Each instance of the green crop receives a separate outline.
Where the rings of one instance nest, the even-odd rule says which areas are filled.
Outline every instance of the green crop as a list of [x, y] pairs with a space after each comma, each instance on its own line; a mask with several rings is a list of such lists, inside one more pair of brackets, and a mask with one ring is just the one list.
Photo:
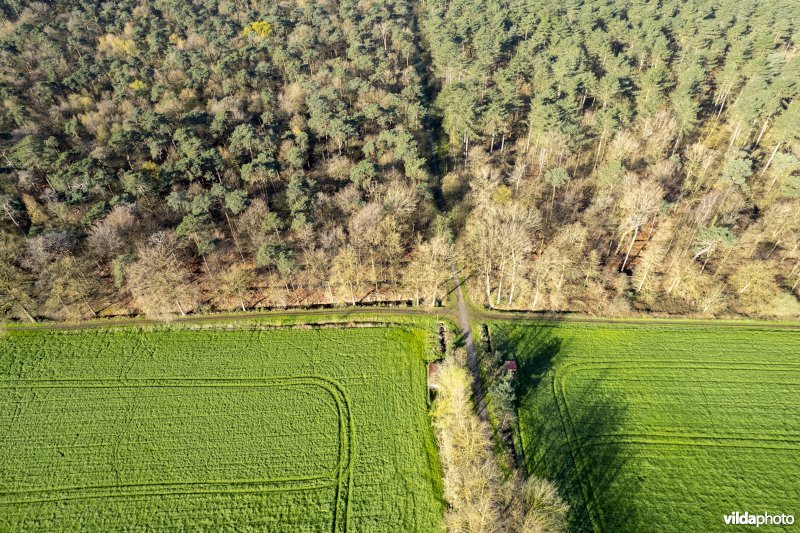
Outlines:
[[571, 506], [572, 529], [602, 532], [645, 531], [726, 531], [723, 515], [738, 512], [798, 515], [800, 490], [800, 332], [769, 328], [744, 330], [733, 327], [693, 327], [688, 323], [666, 326], [585, 325], [531, 322], [527, 325], [495, 324], [492, 330], [496, 345], [518, 357], [519, 437], [528, 471], [554, 479]]
[[442, 516], [440, 469], [426, 406], [426, 333], [404, 326], [234, 331], [163, 329], [147, 332], [121, 328], [112, 330], [8, 332], [0, 340], [0, 530], [235, 529], [326, 531], [438, 531]]

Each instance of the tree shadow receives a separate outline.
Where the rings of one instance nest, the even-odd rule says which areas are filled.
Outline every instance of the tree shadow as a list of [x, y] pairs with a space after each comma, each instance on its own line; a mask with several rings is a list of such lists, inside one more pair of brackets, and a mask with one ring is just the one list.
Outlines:
[[565, 339], [557, 334], [557, 329], [561, 319], [557, 317], [552, 317], [545, 320], [536, 321], [532, 320], [528, 323], [522, 324], [500, 323], [493, 324], [494, 331], [492, 341], [496, 350], [501, 351], [516, 361], [518, 366], [516, 378], [516, 391], [519, 405], [523, 404], [526, 397], [536, 393], [538, 385], [545, 377], [553, 365], [554, 360], [565, 348]]
[[453, 284], [451, 279], [445, 282], [452, 287], [446, 292], [445, 297], [448, 297], [452, 294], [459, 288], [462, 286], [465, 286], [466, 282], [472, 278], [475, 277], [476, 273], [469, 270], [464, 276], [464, 270], [462, 269], [457, 271], [458, 278], [459, 280], [457, 284]]
[[646, 529], [646, 525], [639, 522], [635, 505], [641, 481], [629, 472], [622, 478], [629, 461], [617, 437], [624, 431], [623, 424], [626, 417], [626, 406], [609, 394], [597, 393], [607, 375], [603, 372], [595, 372], [588, 378], [570, 387], [568, 376], [569, 338], [559, 334], [559, 321], [549, 320], [522, 325], [496, 324], [494, 341], [498, 348], [516, 357], [518, 366], [517, 377], [517, 396], [519, 419], [517, 430], [523, 443], [520, 460], [528, 473], [555, 481], [561, 496], [570, 504], [569, 531], [624, 532]]

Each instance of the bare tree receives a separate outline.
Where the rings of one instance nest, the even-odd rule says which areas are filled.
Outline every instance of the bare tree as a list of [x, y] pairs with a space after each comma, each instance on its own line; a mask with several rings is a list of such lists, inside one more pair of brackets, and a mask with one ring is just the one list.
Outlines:
[[87, 247], [94, 256], [100, 259], [106, 259], [119, 254], [127, 247], [130, 234], [135, 230], [136, 218], [130, 208], [122, 206], [115, 206], [113, 210], [103, 219], [93, 225], [87, 238]]
[[417, 305], [419, 305], [420, 292], [424, 293], [424, 300], [428, 306], [435, 306], [445, 285], [450, 278], [449, 266], [453, 260], [454, 249], [450, 235], [441, 228], [428, 241], [418, 240], [414, 257], [407, 267], [406, 276], [406, 286], [412, 287], [415, 291]]
[[178, 312], [183, 315], [196, 304], [196, 293], [190, 279], [190, 273], [176, 253], [177, 243], [172, 232], [159, 232], [152, 235], [147, 243], [138, 247], [136, 261], [127, 268], [127, 286], [134, 298], [134, 303], [145, 315], [152, 316], [168, 317]]
[[341, 298], [349, 300], [352, 305], [355, 306], [357, 295], [362, 293], [364, 279], [363, 270], [363, 266], [355, 249], [351, 246], [347, 246], [342, 248], [334, 258], [332, 262], [330, 274], [331, 276], [331, 284]]
[[221, 277], [223, 294], [227, 297], [236, 299], [242, 311], [246, 311], [245, 296], [252, 282], [252, 271], [248, 266], [242, 263], [237, 263], [225, 271]]
[[21, 251], [20, 241], [14, 239], [8, 234], [0, 233], [0, 316], [23, 317], [31, 322], [35, 322], [33, 315], [35, 303], [30, 293], [31, 285], [31, 279], [17, 264], [19, 255]]
[[656, 216], [660, 209], [664, 194], [663, 189], [655, 182], [647, 180], [638, 180], [635, 176], [628, 174], [622, 185], [624, 189], [620, 205], [622, 217], [619, 227], [620, 237], [620, 246], [626, 235], [631, 235], [629, 244], [620, 270], [624, 271], [634, 244], [642, 228]]

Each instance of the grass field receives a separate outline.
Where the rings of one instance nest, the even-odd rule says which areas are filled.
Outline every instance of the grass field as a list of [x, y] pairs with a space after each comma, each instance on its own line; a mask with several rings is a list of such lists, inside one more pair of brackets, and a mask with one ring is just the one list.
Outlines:
[[520, 437], [528, 470], [556, 480], [572, 507], [571, 524], [574, 531], [620, 532], [625, 531], [730, 531], [722, 515], [738, 512], [800, 515], [800, 331], [698, 327], [682, 325], [655, 327], [613, 325], [537, 324], [494, 324], [492, 329], [495, 345], [519, 357]]
[[430, 342], [422, 331], [408, 326], [231, 331], [163, 329], [148, 332], [129, 329], [53, 332], [10, 331], [0, 337], [0, 530], [219, 529], [254, 529], [280, 531], [437, 531], [442, 518], [441, 479], [435, 444], [427, 413], [425, 358]]

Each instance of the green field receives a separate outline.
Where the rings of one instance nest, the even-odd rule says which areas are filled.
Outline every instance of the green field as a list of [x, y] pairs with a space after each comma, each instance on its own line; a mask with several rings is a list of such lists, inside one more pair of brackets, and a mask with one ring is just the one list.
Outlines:
[[[520, 438], [528, 470], [555, 480], [572, 507], [571, 524], [574, 531], [620, 532], [625, 531], [730, 531], [722, 516], [734, 512], [800, 515], [800, 332], [765, 328], [667, 326], [655, 327], [614, 325], [536, 324], [523, 325], [493, 324], [494, 345], [519, 357]], [[781, 526], [764, 526], [777, 531]]]
[[433, 434], [427, 414], [425, 358], [431, 342], [421, 330], [410, 327], [363, 327], [232, 331], [164, 329], [148, 331], [120, 328], [112, 330], [8, 332], [0, 337], [0, 530], [241, 529], [308, 531], [436, 531], [443, 514], [440, 471]]

